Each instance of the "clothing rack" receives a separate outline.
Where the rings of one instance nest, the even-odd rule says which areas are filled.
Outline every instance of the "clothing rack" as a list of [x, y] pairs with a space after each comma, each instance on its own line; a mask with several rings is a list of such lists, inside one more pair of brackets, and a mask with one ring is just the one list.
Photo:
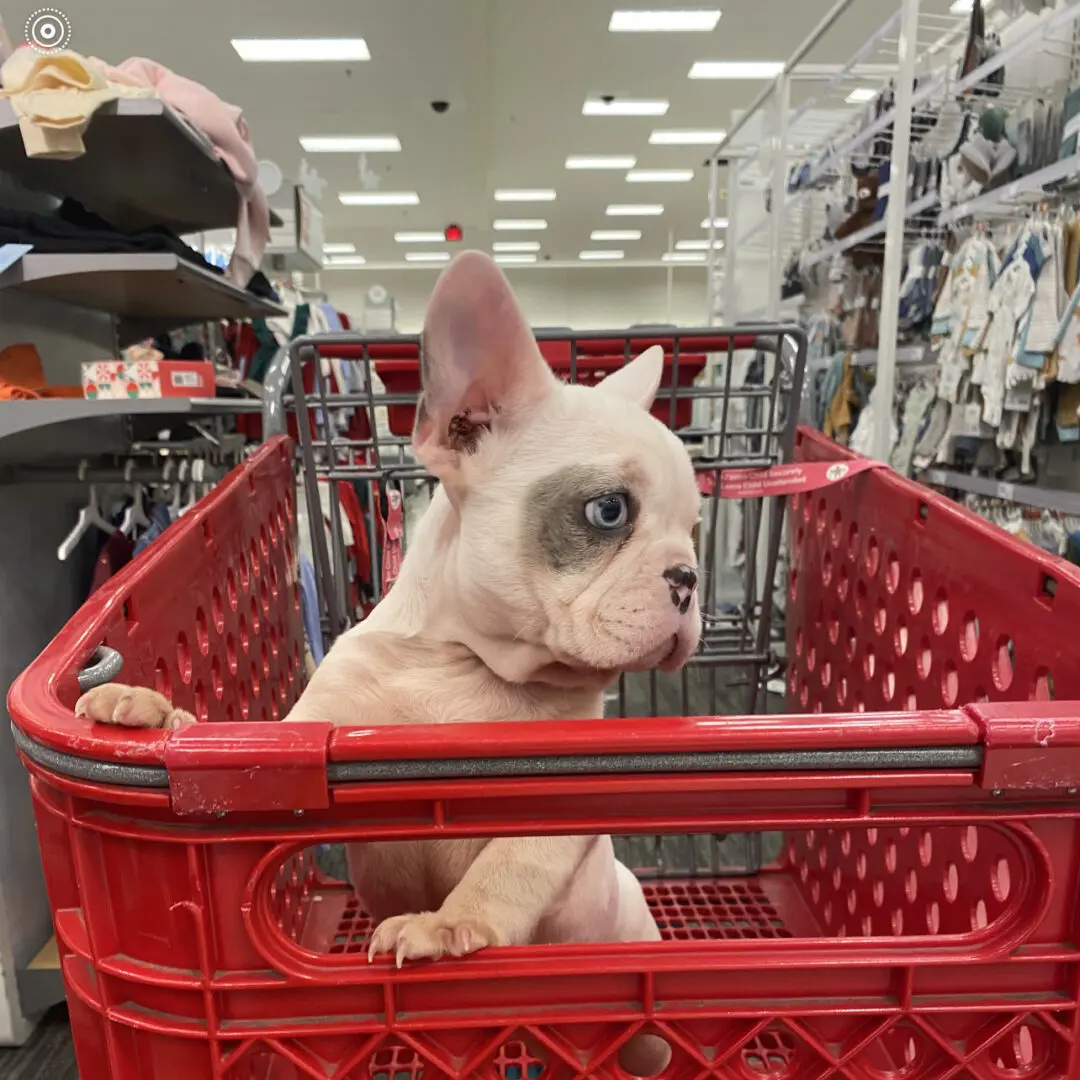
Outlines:
[[[165, 485], [191, 481], [191, 477], [180, 478], [176, 470], [169, 467], [176, 464], [170, 459], [157, 466], [141, 464], [133, 468], [100, 463], [85, 467], [81, 465], [0, 465], [0, 485], [51, 483], [80, 483], [106, 485], [136, 484], [144, 486]], [[230, 467], [208, 463], [200, 458], [195, 458], [203, 464], [195, 483], [218, 484], [230, 472]]]

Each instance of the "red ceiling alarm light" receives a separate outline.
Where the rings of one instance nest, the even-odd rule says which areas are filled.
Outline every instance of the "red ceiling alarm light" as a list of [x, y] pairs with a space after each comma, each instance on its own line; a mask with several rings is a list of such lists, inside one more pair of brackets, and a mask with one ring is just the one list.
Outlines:
[[463, 231], [461, 226], [456, 224], [451, 224], [446, 227], [444, 231], [445, 240], [449, 242], [460, 242], [463, 238]]

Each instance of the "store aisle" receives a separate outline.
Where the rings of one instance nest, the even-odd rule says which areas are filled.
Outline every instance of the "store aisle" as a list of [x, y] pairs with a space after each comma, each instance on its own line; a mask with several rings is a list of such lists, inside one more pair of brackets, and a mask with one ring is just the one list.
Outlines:
[[25, 1047], [14, 1049], [0, 1049], [0, 1080], [79, 1080], [76, 1066], [66, 1006], [62, 1005], [51, 1010], [42, 1021]]

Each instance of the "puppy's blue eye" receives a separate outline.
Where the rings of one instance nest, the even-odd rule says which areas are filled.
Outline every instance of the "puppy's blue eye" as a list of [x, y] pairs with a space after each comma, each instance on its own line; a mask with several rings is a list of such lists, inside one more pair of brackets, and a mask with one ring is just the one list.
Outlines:
[[628, 496], [623, 493], [610, 493], [588, 501], [585, 505], [585, 516], [588, 523], [598, 529], [608, 531], [622, 528], [629, 522], [630, 510]]

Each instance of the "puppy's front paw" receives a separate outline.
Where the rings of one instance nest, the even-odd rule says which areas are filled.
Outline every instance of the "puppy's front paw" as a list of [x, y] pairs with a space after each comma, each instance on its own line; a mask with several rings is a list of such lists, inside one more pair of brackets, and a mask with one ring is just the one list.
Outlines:
[[445, 955], [461, 957], [497, 943], [492, 929], [481, 920], [472, 917], [448, 918], [439, 911], [391, 917], [379, 924], [374, 933], [369, 951], [369, 963], [378, 953], [393, 952], [399, 969], [405, 960], [426, 959], [437, 959]]
[[160, 728], [172, 730], [195, 722], [195, 718], [182, 710], [177, 709], [161, 694], [147, 688], [108, 683], [90, 690], [79, 698], [75, 707], [76, 716], [84, 716], [95, 722], [133, 728]]

